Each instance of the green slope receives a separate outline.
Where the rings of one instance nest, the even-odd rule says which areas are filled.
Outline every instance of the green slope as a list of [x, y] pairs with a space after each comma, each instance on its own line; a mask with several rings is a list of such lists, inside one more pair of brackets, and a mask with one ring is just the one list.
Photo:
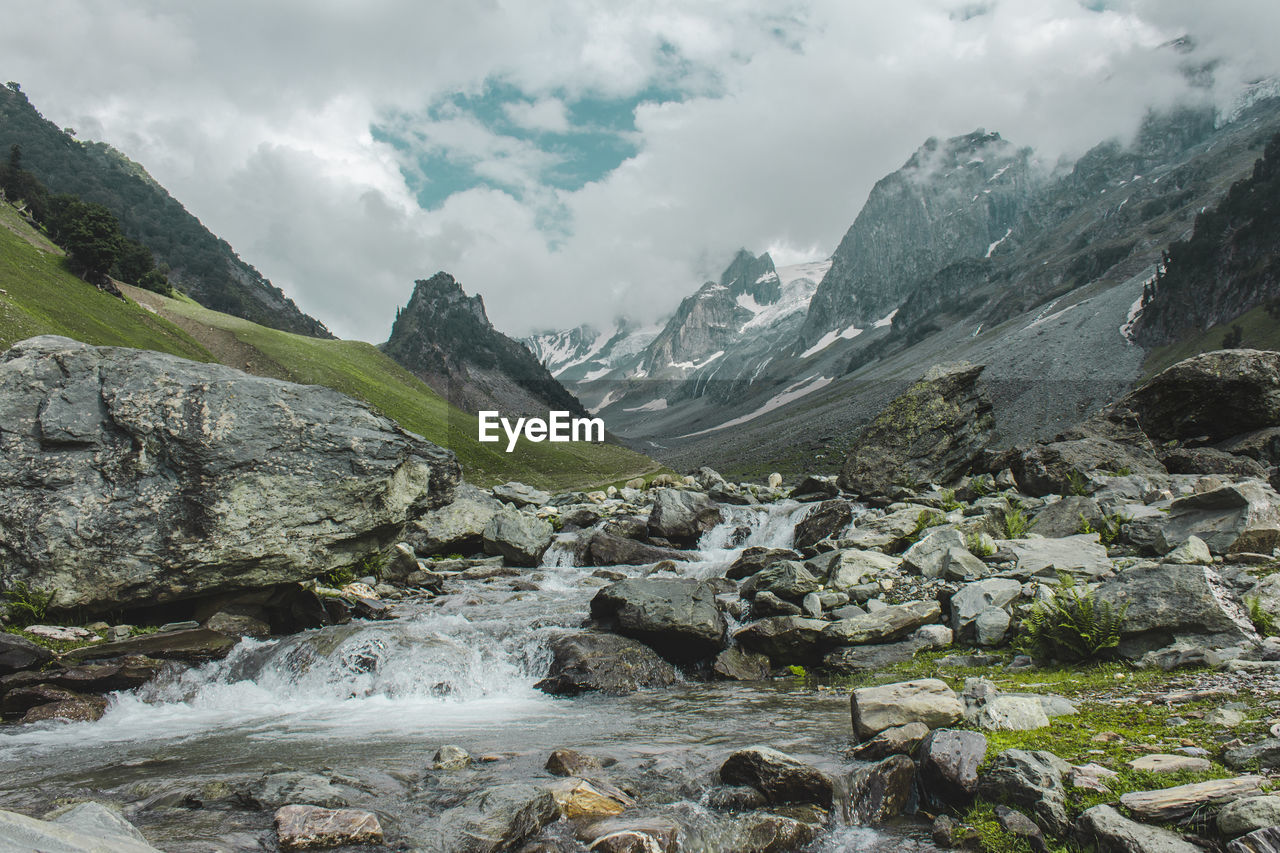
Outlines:
[[1240, 347], [1271, 350], [1280, 350], [1280, 320], [1268, 313], [1264, 305], [1254, 308], [1232, 320], [1186, 336], [1170, 344], [1152, 349], [1144, 363], [1144, 381], [1177, 362], [1201, 353], [1222, 349], [1226, 335], [1237, 325], [1241, 331]]
[[[594, 487], [656, 472], [660, 467], [647, 457], [616, 445], [521, 443], [515, 453], [507, 454], [497, 445], [478, 443], [476, 418], [452, 406], [414, 376], [368, 343], [311, 338], [272, 329], [204, 308], [188, 298], [169, 299], [134, 288], [122, 287], [133, 299], [123, 300], [101, 292], [64, 270], [60, 251], [28, 226], [10, 206], [0, 203], [0, 288], [8, 292], [0, 295], [0, 351], [21, 339], [40, 334], [58, 334], [97, 345], [115, 345], [159, 350], [202, 361], [220, 361], [240, 369], [301, 383], [325, 385], [362, 400], [429, 440], [455, 451], [470, 482], [486, 485], [513, 479], [553, 490]], [[152, 311], [131, 300], [142, 300]]]

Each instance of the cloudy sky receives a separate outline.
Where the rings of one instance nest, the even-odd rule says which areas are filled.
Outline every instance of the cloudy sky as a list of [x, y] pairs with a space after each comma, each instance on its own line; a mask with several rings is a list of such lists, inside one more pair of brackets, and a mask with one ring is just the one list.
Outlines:
[[[1280, 4], [1270, 0], [903, 0], [534, 1], [518, 0], [217, 0], [175, 3], [164, 0], [41, 0], [8, 6], [0, 32], [0, 77], [17, 81], [48, 119], [114, 145], [141, 163], [185, 205], [300, 304], [341, 336], [381, 341], [415, 280], [445, 269], [482, 296], [497, 327], [512, 334], [627, 316], [650, 320], [668, 312], [703, 280], [716, 276], [739, 246], [772, 251], [779, 264], [829, 256], [877, 178], [898, 167], [925, 138], [988, 128], [1051, 159], [1080, 154], [1100, 139], [1130, 134], [1145, 109], [1188, 97], [1181, 64], [1216, 61], [1214, 99], [1226, 104], [1241, 84], [1279, 71]], [[1189, 32], [1198, 46], [1189, 56], [1159, 46]]]

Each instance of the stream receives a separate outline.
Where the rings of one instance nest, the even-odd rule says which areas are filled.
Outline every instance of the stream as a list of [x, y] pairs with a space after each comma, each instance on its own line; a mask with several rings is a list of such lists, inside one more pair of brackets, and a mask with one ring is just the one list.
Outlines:
[[[557, 628], [582, 625], [591, 596], [608, 582], [591, 576], [594, 569], [567, 565], [571, 551], [564, 536], [524, 578], [538, 582], [537, 591], [512, 591], [510, 578], [467, 582], [447, 596], [398, 603], [399, 619], [383, 622], [360, 621], [265, 641], [246, 639], [224, 660], [191, 669], [172, 669], [137, 691], [113, 694], [104, 718], [94, 723], [48, 723], [0, 728], [0, 807], [39, 814], [63, 798], [116, 802], [152, 843], [166, 851], [275, 850], [270, 811], [247, 810], [234, 794], [264, 774], [294, 770], [344, 776], [355, 793], [350, 805], [378, 812], [390, 843], [428, 850], [433, 817], [486, 787], [509, 782], [547, 783], [551, 778], [543, 768], [550, 751], [563, 746], [618, 760], [606, 775], [635, 788], [642, 803], [685, 801], [695, 818], [716, 770], [732, 750], [760, 743], [775, 747], [839, 776], [850, 770], [840, 754], [851, 744], [848, 699], [842, 691], [808, 691], [796, 678], [757, 683], [681, 683], [670, 689], [620, 696], [551, 697], [533, 688], [549, 667], [546, 637]], [[789, 501], [757, 507], [724, 507], [727, 518], [700, 541], [701, 560], [678, 567], [684, 576], [714, 577], [750, 545], [789, 546], [795, 521], [810, 507]], [[909, 823], [886, 830], [836, 826], [810, 848], [814, 851], [932, 849], [920, 825]], [[462, 771], [431, 771], [432, 756], [444, 744], [456, 744], [481, 760]], [[718, 851], [714, 838], [690, 837], [683, 850]]]

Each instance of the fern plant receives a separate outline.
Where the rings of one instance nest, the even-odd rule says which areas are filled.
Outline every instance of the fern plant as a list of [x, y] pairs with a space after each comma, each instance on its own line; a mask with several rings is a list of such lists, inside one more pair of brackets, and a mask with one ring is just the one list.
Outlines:
[[1078, 588], [1069, 574], [1059, 573], [1059, 585], [1049, 600], [1035, 602], [1022, 623], [1022, 635], [1019, 645], [1023, 652], [1038, 658], [1049, 658], [1071, 663], [1094, 659], [1117, 647], [1121, 636], [1121, 627], [1128, 607], [1127, 603], [1117, 608], [1107, 601], [1097, 600], [1092, 592]]
[[1016, 539], [1025, 537], [1035, 525], [1035, 521], [1028, 516], [1022, 506], [1015, 500], [1007, 500], [1003, 515], [1003, 520], [1005, 531], [1005, 539]]
[[1088, 481], [1086, 477], [1077, 470], [1072, 469], [1066, 475], [1068, 490], [1071, 495], [1080, 496], [1088, 495]]
[[9, 623], [17, 627], [23, 627], [44, 622], [49, 606], [56, 595], [58, 590], [47, 591], [31, 587], [24, 581], [19, 580], [12, 582], [2, 594], [7, 603], [7, 616]]
[[1249, 618], [1257, 632], [1264, 637], [1270, 637], [1280, 635], [1275, 618], [1270, 612], [1263, 608], [1259, 597], [1250, 597], [1245, 599]]
[[946, 517], [941, 513], [933, 511], [926, 511], [917, 517], [914, 529], [906, 537], [907, 542], [913, 544], [918, 541], [926, 530], [946, 523]]
[[979, 531], [974, 531], [965, 536], [965, 543], [966, 549], [979, 558], [991, 556], [996, 552], [996, 548], [993, 542]]
[[960, 509], [964, 506], [956, 497], [956, 489], [952, 488], [943, 488], [939, 490], [942, 509], [948, 512]]

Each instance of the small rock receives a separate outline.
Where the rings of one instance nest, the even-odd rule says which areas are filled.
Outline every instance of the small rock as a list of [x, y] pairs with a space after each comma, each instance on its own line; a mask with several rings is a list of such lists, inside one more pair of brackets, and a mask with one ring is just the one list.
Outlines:
[[1219, 831], [1229, 839], [1269, 827], [1280, 826], [1280, 796], [1269, 796], [1247, 797], [1224, 806], [1218, 813], [1217, 824]]
[[758, 790], [772, 803], [785, 803], [814, 804], [827, 808], [831, 806], [834, 787], [832, 778], [815, 768], [777, 750], [762, 745], [733, 752], [720, 768], [720, 779], [727, 784], [747, 785]]
[[1210, 769], [1210, 762], [1204, 759], [1182, 755], [1150, 754], [1132, 760], [1127, 763], [1132, 769], [1145, 772], [1164, 773], [1170, 773], [1182, 771], [1201, 771]]
[[918, 721], [887, 729], [877, 734], [873, 738], [850, 751], [849, 758], [862, 761], [878, 761], [895, 754], [914, 755], [923, 740], [929, 733], [928, 727]]
[[281, 848], [285, 850], [317, 849], [356, 844], [377, 844], [383, 841], [383, 833], [377, 817], [370, 812], [353, 809], [332, 810], [312, 805], [286, 805], [275, 812], [275, 825]]
[[1191, 535], [1186, 540], [1171, 551], [1163, 558], [1163, 562], [1182, 565], [1211, 565], [1213, 561], [1213, 556], [1205, 542], [1195, 535]]
[[739, 681], [760, 681], [768, 678], [771, 673], [771, 665], [768, 656], [735, 646], [719, 652], [712, 665], [713, 672], [720, 678]]
[[431, 768], [437, 770], [444, 770], [448, 771], [466, 769], [472, 762], [472, 757], [467, 751], [455, 745], [446, 745], [439, 748], [433, 757]]
[[915, 681], [855, 689], [850, 697], [853, 728], [859, 739], [865, 739], [886, 729], [912, 722], [920, 722], [933, 729], [951, 725], [963, 718], [964, 708], [956, 693], [939, 679], [924, 679]]
[[544, 767], [553, 775], [564, 777], [577, 776], [582, 777], [602, 770], [603, 766], [599, 759], [576, 750], [565, 748], [558, 748], [551, 753]]

